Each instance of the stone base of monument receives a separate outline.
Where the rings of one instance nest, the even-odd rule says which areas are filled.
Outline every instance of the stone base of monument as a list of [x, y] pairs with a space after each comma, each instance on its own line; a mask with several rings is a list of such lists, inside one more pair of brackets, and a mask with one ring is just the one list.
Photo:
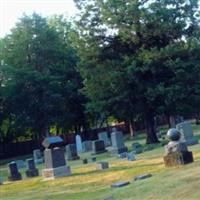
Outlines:
[[111, 154], [112, 156], [116, 156], [123, 153], [128, 152], [128, 148], [126, 147], [122, 147], [124, 148], [114, 148], [111, 150]]
[[102, 170], [110, 168], [109, 167], [109, 166], [108, 162], [98, 162], [96, 166], [97, 171], [98, 170]]
[[16, 174], [12, 175], [14, 176], [9, 176], [8, 179], [9, 181], [13, 181], [22, 180], [22, 177], [20, 173]]
[[192, 152], [173, 152], [175, 153], [171, 153], [163, 158], [164, 159], [164, 163], [166, 167], [170, 167], [182, 165], [187, 164], [193, 162], [193, 156]]
[[39, 172], [38, 169], [33, 169], [35, 170], [27, 170], [26, 173], [27, 178], [28, 177], [32, 177], [39, 176]]
[[64, 166], [60, 167], [47, 169], [42, 170], [42, 175], [44, 180], [50, 180], [61, 177], [68, 176], [71, 174], [71, 170], [69, 166]]

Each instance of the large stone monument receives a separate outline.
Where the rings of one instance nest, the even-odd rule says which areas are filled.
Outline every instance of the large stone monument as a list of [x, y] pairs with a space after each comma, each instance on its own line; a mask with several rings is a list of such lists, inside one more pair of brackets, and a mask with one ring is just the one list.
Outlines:
[[169, 138], [170, 142], [165, 146], [165, 150], [166, 156], [164, 156], [164, 160], [165, 166], [169, 167], [172, 166], [176, 166], [186, 164], [193, 162], [193, 157], [192, 152], [189, 152], [187, 148], [186, 142], [180, 140], [181, 136], [180, 132], [176, 131], [178, 130], [174, 128], [170, 129], [169, 129], [167, 133], [167, 137]]
[[117, 156], [117, 155], [128, 151], [127, 147], [124, 144], [123, 139], [123, 135], [121, 131], [117, 131], [115, 127], [114, 129], [113, 127], [111, 135], [112, 148], [111, 153], [113, 156]]
[[26, 171], [26, 176], [29, 177], [34, 177], [39, 175], [39, 171], [38, 170], [35, 166], [35, 163], [33, 159], [28, 159], [27, 162], [28, 169]]
[[110, 146], [111, 143], [108, 137], [108, 133], [105, 131], [106, 132], [102, 132], [98, 133], [98, 138], [99, 140], [103, 140], [106, 147], [109, 146]]
[[93, 155], [103, 153], [107, 151], [105, 148], [105, 145], [103, 140], [96, 140], [92, 142], [92, 144], [93, 154], [92, 152]]
[[87, 141], [82, 142], [82, 150], [83, 152], [87, 152], [92, 151], [92, 141], [91, 140], [87, 140]]
[[188, 122], [183, 122], [181, 123], [180, 123], [176, 125], [176, 129], [181, 133], [181, 140], [185, 141], [187, 145], [191, 145], [198, 144], [198, 140], [193, 136], [193, 132], [191, 124]]
[[56, 179], [54, 178], [60, 177], [67, 176], [71, 174], [70, 168], [66, 165], [65, 155], [62, 138], [56, 136], [54, 137], [48, 137], [43, 141], [43, 145], [45, 148], [44, 155], [45, 165], [45, 169], [42, 170], [42, 173], [44, 180]]
[[8, 180], [13, 181], [21, 180], [22, 178], [21, 174], [19, 173], [16, 162], [12, 162], [8, 164], [9, 172]]
[[80, 135], [76, 135], [76, 139], [75, 137], [76, 143], [76, 148], [79, 154], [80, 153], [82, 152], [82, 140]]
[[36, 149], [34, 150], [33, 151], [33, 156], [35, 164], [39, 164], [44, 162], [43, 156], [42, 155], [40, 149]]
[[70, 144], [66, 145], [65, 149], [66, 147], [67, 160], [75, 160], [79, 159], [79, 157], [77, 153], [76, 145], [74, 144]]

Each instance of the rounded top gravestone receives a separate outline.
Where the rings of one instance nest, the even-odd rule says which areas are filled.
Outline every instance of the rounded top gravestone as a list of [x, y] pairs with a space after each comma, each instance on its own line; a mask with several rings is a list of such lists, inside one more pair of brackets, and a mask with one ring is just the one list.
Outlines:
[[170, 128], [172, 129], [169, 129], [167, 133], [167, 137], [168, 137], [170, 141], [178, 141], [179, 140], [181, 136], [180, 132], [176, 129], [174, 128]]
[[51, 136], [53, 137], [49, 137], [45, 138], [43, 142], [42, 143], [43, 146], [48, 149], [48, 148], [51, 149], [56, 147], [60, 147], [63, 146], [64, 142], [62, 138], [58, 136]]

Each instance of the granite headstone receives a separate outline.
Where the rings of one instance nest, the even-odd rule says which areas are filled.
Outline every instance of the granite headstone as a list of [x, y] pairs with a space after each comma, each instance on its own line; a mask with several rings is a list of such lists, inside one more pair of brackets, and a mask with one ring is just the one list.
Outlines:
[[105, 148], [105, 145], [103, 140], [96, 140], [92, 142], [92, 145], [93, 153], [91, 154], [96, 155], [94, 154], [99, 154], [103, 153], [107, 151]]
[[113, 129], [113, 132], [111, 134], [112, 148], [111, 153], [114, 157], [115, 156], [117, 155], [128, 151], [127, 147], [124, 144], [123, 139], [123, 135], [121, 131], [117, 131], [116, 129]]
[[21, 180], [22, 178], [22, 177], [19, 171], [18, 170], [16, 162], [12, 162], [8, 164], [9, 174], [8, 180], [13, 181]]
[[26, 171], [26, 176], [29, 177], [34, 177], [39, 175], [39, 172], [35, 165], [35, 163], [33, 159], [28, 159], [27, 162], [28, 169]]
[[80, 158], [77, 153], [76, 145], [74, 144], [70, 144], [66, 145], [65, 149], [66, 147], [67, 160], [76, 160]]

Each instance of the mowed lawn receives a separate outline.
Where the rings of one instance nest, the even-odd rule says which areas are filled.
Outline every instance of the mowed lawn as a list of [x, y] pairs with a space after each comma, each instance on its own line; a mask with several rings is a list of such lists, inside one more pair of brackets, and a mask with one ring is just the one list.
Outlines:
[[[165, 168], [163, 161], [164, 149], [161, 145], [157, 145], [155, 149], [141, 154], [136, 155], [136, 161], [128, 161], [125, 159], [111, 158], [108, 152], [97, 156], [97, 161], [109, 161], [109, 169], [102, 171], [97, 171], [95, 163], [90, 163], [86, 165], [81, 164], [81, 161], [73, 161], [67, 163], [71, 166], [72, 176], [60, 178], [52, 181], [43, 181], [41, 176], [34, 178], [25, 178], [24, 170], [20, 171], [24, 178], [24, 180], [15, 182], [7, 182], [3, 185], [0, 185], [0, 199], [3, 200], [102, 200], [111, 196], [115, 200], [180, 200], [200, 200], [200, 144], [192, 146], [188, 147], [193, 153], [195, 162], [187, 165], [173, 168]], [[120, 188], [111, 188], [110, 185], [117, 181], [130, 181], [130, 185]], [[144, 180], [136, 181], [133, 180], [134, 176], [145, 173], [152, 173], [152, 177]], [[7, 173], [7, 168], [5, 164], [0, 166], [0, 176], [6, 181]], [[200, 138], [200, 126], [194, 126], [194, 132], [196, 137]], [[144, 139], [140, 135], [136, 141], [144, 144]], [[81, 154], [81, 158], [86, 158], [91, 157], [89, 153]], [[126, 141], [126, 145], [130, 148], [132, 141]], [[44, 165], [39, 165], [40, 173]]]

